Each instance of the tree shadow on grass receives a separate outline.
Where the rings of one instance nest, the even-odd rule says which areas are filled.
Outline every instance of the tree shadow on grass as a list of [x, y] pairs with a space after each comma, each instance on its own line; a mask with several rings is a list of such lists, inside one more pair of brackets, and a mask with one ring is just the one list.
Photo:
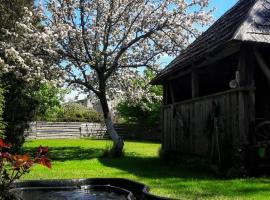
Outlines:
[[[102, 149], [94, 148], [83, 148], [76, 146], [73, 146], [69, 147], [49, 147], [49, 151], [48, 156], [52, 161], [57, 161], [62, 162], [76, 160], [87, 160], [99, 157], [101, 156], [103, 151]], [[26, 147], [28, 148], [24, 148], [23, 150], [28, 153], [32, 156], [34, 156], [36, 152], [37, 148], [32, 148]]]
[[105, 166], [120, 169], [134, 175], [149, 178], [186, 178], [195, 179], [193, 178], [202, 179], [216, 179], [216, 177], [205, 171], [201, 170], [197, 170], [195, 171], [186, 167], [182, 165], [170, 164], [164, 162], [158, 157], [141, 157], [135, 154], [130, 153], [126, 153], [125, 157], [115, 159], [107, 158], [99, 158], [99, 161]]
[[153, 188], [166, 188], [167, 191], [170, 191], [176, 195], [181, 195], [186, 198], [191, 199], [234, 199], [241, 197], [240, 199], [252, 198], [255, 195], [267, 197], [270, 195], [269, 183], [266, 178], [261, 180], [252, 178], [242, 179], [225, 179], [217, 177], [212, 173], [207, 171], [191, 169], [184, 165], [170, 164], [163, 162], [157, 157], [145, 157], [133, 156], [132, 154], [128, 154], [123, 158], [115, 159], [103, 158], [99, 158], [99, 161], [104, 165], [108, 167], [116, 168], [138, 177], [138, 179], [147, 180], [147, 184]]
[[247, 197], [251, 197], [254, 195], [270, 196], [269, 182], [268, 178], [260, 179], [261, 178], [232, 179], [228, 179], [217, 177], [213, 173], [202, 170], [203, 169], [198, 170], [192, 169], [187, 166], [178, 164], [170, 164], [162, 161], [157, 157], [140, 157], [132, 154], [128, 154], [123, 158], [115, 159], [103, 158], [99, 158], [99, 161], [105, 166], [119, 169], [142, 179], [147, 178], [147, 182], [154, 187], [158, 187], [167, 188], [168, 191], [177, 192], [181, 193], [182, 195], [191, 199], [207, 199], [216, 198], [221, 199], [225, 198], [234, 199], [240, 197], [244, 199]]

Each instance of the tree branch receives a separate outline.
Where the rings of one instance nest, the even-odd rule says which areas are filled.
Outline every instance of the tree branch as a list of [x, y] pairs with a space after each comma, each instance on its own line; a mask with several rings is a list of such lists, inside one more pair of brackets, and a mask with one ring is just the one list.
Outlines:
[[84, 0], [80, 0], [80, 18], [82, 33], [82, 38], [85, 50], [88, 57], [90, 61], [93, 61], [92, 57], [89, 50], [89, 47], [86, 40], [86, 36], [85, 23], [84, 19], [85, 15], [84, 6]]

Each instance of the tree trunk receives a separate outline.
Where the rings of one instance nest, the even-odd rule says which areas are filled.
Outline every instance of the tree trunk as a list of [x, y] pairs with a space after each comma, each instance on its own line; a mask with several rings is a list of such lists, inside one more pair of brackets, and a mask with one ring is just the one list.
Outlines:
[[100, 94], [99, 97], [102, 109], [103, 110], [104, 120], [107, 130], [113, 142], [113, 146], [111, 150], [110, 151], [111, 155], [117, 157], [117, 156], [121, 156], [122, 154], [124, 143], [122, 139], [117, 133], [114, 127], [111, 115], [109, 106], [108, 105], [106, 94], [105, 92], [101, 92], [101, 96]]

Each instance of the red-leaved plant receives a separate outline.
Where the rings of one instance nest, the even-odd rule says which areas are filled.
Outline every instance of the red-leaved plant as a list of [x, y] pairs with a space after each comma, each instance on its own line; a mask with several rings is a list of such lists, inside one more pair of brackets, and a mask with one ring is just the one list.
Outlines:
[[30, 159], [30, 157], [26, 154], [21, 155], [9, 153], [9, 149], [13, 146], [10, 144], [6, 144], [2, 138], [0, 138], [0, 200], [3, 199], [10, 199], [10, 196], [9, 191], [14, 181], [19, 179], [25, 174], [30, 172], [30, 168], [36, 163], [36, 164], [40, 164], [46, 167], [51, 168], [51, 164], [50, 160], [45, 156], [48, 152], [48, 147], [45, 147], [39, 146], [37, 150], [36, 155], [34, 159]]

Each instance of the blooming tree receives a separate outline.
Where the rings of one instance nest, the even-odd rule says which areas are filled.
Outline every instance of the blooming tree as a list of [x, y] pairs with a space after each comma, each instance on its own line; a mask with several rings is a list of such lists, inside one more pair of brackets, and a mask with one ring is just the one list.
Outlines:
[[[59, 67], [66, 72], [66, 80], [69, 84], [95, 94], [99, 98], [103, 111], [105, 123], [108, 131], [114, 143], [112, 150], [117, 153], [122, 151], [123, 146], [123, 142], [114, 129], [107, 100], [107, 95], [115, 93], [116, 88], [121, 90], [122, 85], [126, 87], [125, 80], [134, 77], [135, 69], [139, 67], [148, 67], [154, 69], [158, 68], [156, 64], [160, 57], [166, 54], [167, 55], [175, 56], [188, 44], [190, 40], [198, 35], [199, 31], [197, 30], [198, 24], [205, 25], [210, 19], [210, 14], [205, 10], [208, 5], [208, 0], [165, 0], [161, 1], [155, 0], [49, 0], [41, 2], [36, 15], [41, 18], [44, 28], [42, 31], [36, 29], [33, 33], [33, 28], [29, 21], [20, 22], [20, 27], [27, 31], [29, 29], [28, 34], [32, 36], [36, 39], [36, 43], [32, 43], [31, 46], [41, 45], [43, 53], [51, 54], [53, 59], [56, 56], [61, 59]], [[11, 48], [9, 54], [19, 56]], [[24, 64], [20, 59], [15, 61], [22, 65]], [[34, 63], [35, 66], [40, 64]]]
[[44, 82], [48, 80], [59, 80], [59, 75], [61, 75], [61, 72], [58, 67], [57, 62], [57, 57], [52, 57], [51, 47], [52, 43], [51, 37], [47, 34], [41, 32], [43, 31], [41, 26], [38, 26], [37, 19], [29, 9], [25, 7], [24, 9], [25, 15], [21, 18], [20, 22], [16, 22], [14, 28], [10, 29], [6, 29], [2, 28], [0, 32], [4, 35], [0, 41], [0, 68], [2, 74], [6, 74], [11, 72], [14, 73], [17, 79], [21, 79], [29, 83], [35, 84], [37, 82]]

